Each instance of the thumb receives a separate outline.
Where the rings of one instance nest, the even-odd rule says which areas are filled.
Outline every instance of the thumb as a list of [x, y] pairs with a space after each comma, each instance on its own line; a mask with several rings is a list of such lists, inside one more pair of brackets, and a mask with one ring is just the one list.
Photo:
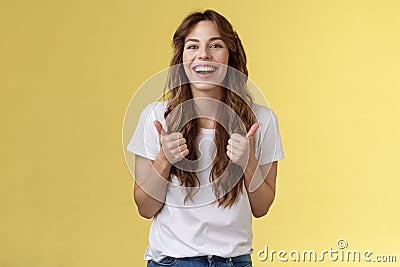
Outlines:
[[253, 137], [259, 127], [259, 123], [257, 122], [258, 123], [254, 123], [249, 130], [246, 136], [247, 137]]
[[154, 124], [156, 128], [159, 135], [166, 135], [166, 133], [163, 129], [161, 123], [157, 120], [153, 122], [155, 123]]

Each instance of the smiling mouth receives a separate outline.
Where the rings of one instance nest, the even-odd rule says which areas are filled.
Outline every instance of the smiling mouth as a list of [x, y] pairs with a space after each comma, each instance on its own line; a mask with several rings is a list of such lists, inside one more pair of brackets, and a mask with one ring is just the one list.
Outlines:
[[194, 68], [194, 71], [199, 74], [204, 75], [210, 74], [216, 71], [217, 68], [213, 66], [198, 66]]

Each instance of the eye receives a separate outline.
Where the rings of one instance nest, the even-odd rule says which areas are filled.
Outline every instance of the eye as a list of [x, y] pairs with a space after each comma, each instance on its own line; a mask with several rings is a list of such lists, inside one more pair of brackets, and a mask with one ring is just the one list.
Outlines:
[[197, 48], [197, 46], [193, 44], [189, 45], [188, 45], [186, 49], [193, 49]]
[[223, 48], [223, 46], [219, 44], [215, 43], [216, 44], [211, 44], [211, 46], [209, 47], [214, 48]]

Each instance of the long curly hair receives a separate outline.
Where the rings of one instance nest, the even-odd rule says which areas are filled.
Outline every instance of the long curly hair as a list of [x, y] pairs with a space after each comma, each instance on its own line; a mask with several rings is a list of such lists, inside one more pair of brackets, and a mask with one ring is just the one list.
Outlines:
[[[199, 124], [198, 119], [191, 120], [186, 118], [196, 118], [193, 105], [179, 105], [182, 103], [193, 98], [189, 82], [183, 67], [183, 58], [184, 42], [186, 37], [199, 21], [210, 21], [214, 23], [219, 31], [222, 39], [229, 49], [228, 70], [223, 83], [224, 91], [222, 101], [225, 105], [219, 112], [217, 121], [224, 121], [223, 125], [228, 125], [226, 130], [220, 123], [216, 123], [214, 142], [217, 150], [213, 161], [209, 179], [212, 184], [213, 191], [218, 200], [218, 206], [231, 207], [243, 189], [244, 176], [242, 168], [231, 162], [226, 153], [229, 138], [232, 133], [246, 134], [256, 119], [251, 107], [253, 100], [246, 86], [248, 74], [246, 63], [246, 55], [240, 39], [227, 19], [213, 10], [206, 10], [202, 12], [195, 12], [188, 15], [182, 22], [173, 36], [173, 56], [170, 63], [170, 70], [168, 74], [167, 86], [169, 90], [164, 95], [169, 99], [166, 111], [164, 115], [169, 133], [180, 131], [185, 139], [190, 153], [186, 158], [192, 162], [185, 170], [172, 166], [169, 176], [176, 175], [181, 185], [185, 186], [187, 191], [185, 202], [193, 197], [200, 184], [195, 172], [197, 166], [193, 162], [199, 158], [199, 151], [196, 145], [196, 139], [199, 134]], [[238, 115], [232, 114], [229, 109]]]

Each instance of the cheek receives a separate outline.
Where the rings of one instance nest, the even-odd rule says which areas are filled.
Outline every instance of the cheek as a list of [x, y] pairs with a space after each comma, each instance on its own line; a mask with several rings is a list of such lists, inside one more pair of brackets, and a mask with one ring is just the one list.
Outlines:
[[183, 63], [184, 63], [188, 61], [186, 54], [187, 53], [183, 53], [182, 58]]
[[229, 59], [229, 55], [226, 55], [225, 62], [226, 65], [228, 65]]
[[188, 62], [190, 62], [191, 61], [193, 56], [189, 55], [191, 54], [187, 52], [183, 52], [182, 57], [182, 59], [183, 63]]
[[228, 65], [229, 57], [229, 52], [227, 51], [223, 51], [225, 52], [221, 53], [220, 57], [220, 61], [218, 61], [224, 64]]

